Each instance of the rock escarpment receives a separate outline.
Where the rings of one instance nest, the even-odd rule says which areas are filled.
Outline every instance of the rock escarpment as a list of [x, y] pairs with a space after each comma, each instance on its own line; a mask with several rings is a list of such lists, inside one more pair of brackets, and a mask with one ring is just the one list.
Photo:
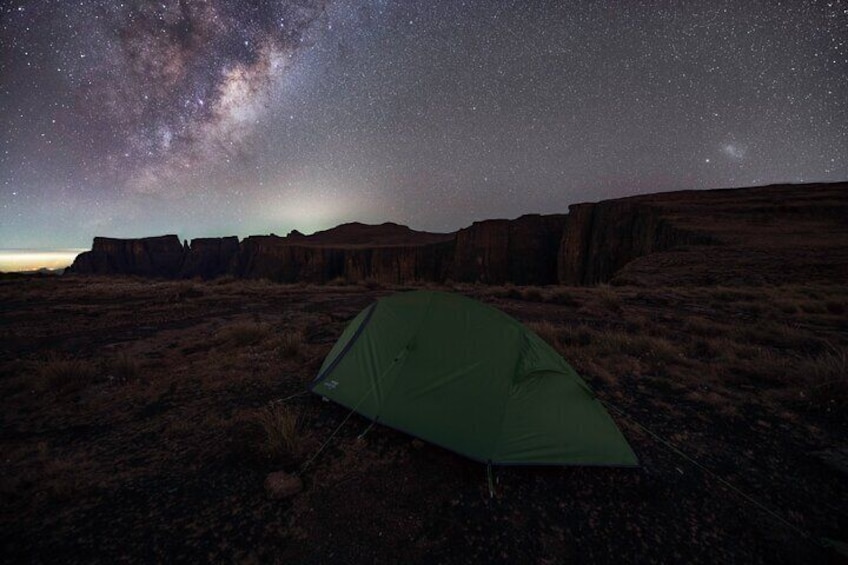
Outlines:
[[177, 276], [183, 263], [184, 250], [176, 234], [136, 239], [120, 239], [95, 236], [91, 251], [80, 254], [69, 269], [70, 272], [90, 274], [120, 274], [172, 278]]
[[67, 272], [82, 274], [124, 274], [168, 278], [212, 278], [223, 275], [286, 282], [326, 282], [341, 278], [352, 281], [373, 280], [394, 285], [418, 281], [581, 285], [609, 282], [624, 284], [719, 284], [848, 278], [848, 182], [819, 185], [789, 185], [739, 189], [661, 193], [571, 206], [567, 215], [528, 215], [512, 220], [485, 220], [451, 234], [418, 232], [396, 224], [369, 225], [352, 223], [307, 236], [294, 231], [287, 236], [251, 236], [239, 242], [236, 237], [196, 239], [183, 247], [175, 235], [137, 239], [95, 238], [92, 250], [79, 255]]
[[210, 279], [233, 273], [237, 268], [237, 263], [239, 252], [239, 239], [235, 236], [217, 238], [197, 238], [184, 245], [184, 256], [179, 273], [180, 278], [200, 277], [204, 279]]
[[330, 246], [293, 243], [275, 236], [251, 236], [242, 241], [236, 275], [247, 278], [264, 278], [281, 282], [293, 282], [304, 281], [322, 283], [341, 278], [352, 281], [371, 279], [384, 283], [394, 284], [415, 281], [444, 281], [453, 251], [453, 241], [423, 244], [389, 245]]
[[684, 246], [715, 243], [715, 239], [705, 232], [680, 228], [664, 217], [662, 209], [645, 202], [629, 199], [623, 199], [594, 203], [573, 205], [569, 209], [568, 219], [558, 250], [558, 282], [568, 285], [588, 285], [610, 281], [615, 274], [628, 263], [639, 257]]
[[534, 284], [539, 285], [557, 283], [556, 258], [566, 220], [566, 214], [553, 215], [526, 215], [514, 220], [489, 220], [478, 222], [457, 232], [450, 278], [458, 281], [494, 284], [512, 283], [522, 285]]

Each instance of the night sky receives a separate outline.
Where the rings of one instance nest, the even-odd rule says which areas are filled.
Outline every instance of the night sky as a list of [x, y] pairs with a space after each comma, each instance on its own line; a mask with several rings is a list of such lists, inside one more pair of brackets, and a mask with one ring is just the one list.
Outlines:
[[0, 38], [0, 140], [0, 248], [88, 247], [94, 235], [129, 237], [175, 233], [184, 237], [309, 232], [347, 221], [396, 222], [431, 231], [451, 231], [480, 219], [566, 211], [569, 204], [648, 192], [848, 179], [848, 1], [567, 1], [424, 0], [342, 1], [187, 0], [179, 1], [3, 1]]

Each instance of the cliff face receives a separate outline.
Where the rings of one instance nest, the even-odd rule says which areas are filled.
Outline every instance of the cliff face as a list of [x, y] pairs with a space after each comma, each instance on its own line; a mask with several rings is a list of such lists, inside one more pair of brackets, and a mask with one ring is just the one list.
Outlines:
[[255, 236], [247, 238], [242, 242], [239, 258], [238, 275], [248, 278], [265, 278], [281, 282], [295, 282], [302, 281], [322, 283], [341, 278], [354, 281], [372, 279], [385, 283], [403, 283], [418, 280], [444, 281], [453, 249], [453, 241], [419, 245], [399, 245], [372, 247], [360, 246], [337, 247], [295, 244], [288, 243], [285, 239], [272, 236]]
[[490, 284], [501, 284], [507, 282], [518, 284], [552, 284], [557, 282], [556, 256], [566, 219], [566, 215], [526, 215], [514, 220], [489, 220], [475, 223], [457, 233], [453, 262], [450, 277], [458, 281], [479, 282]]
[[80, 254], [69, 269], [69, 272], [91, 274], [123, 274], [153, 277], [162, 277], [171, 278], [176, 276], [182, 264], [184, 251], [179, 239], [176, 235], [161, 236], [136, 239], [123, 239], [95, 237], [91, 251]]
[[251, 236], [240, 242], [234, 237], [197, 239], [183, 247], [175, 235], [127, 240], [96, 237], [91, 251], [79, 255], [67, 273], [122, 274], [169, 278], [216, 277], [224, 274], [284, 282], [326, 282], [340, 277], [352, 281], [371, 279], [390, 284], [448, 280], [487, 283], [592, 285], [601, 282], [628, 284], [730, 284], [734, 281], [779, 283], [794, 280], [840, 280], [848, 277], [848, 182], [820, 185], [758, 187], [745, 189], [662, 193], [571, 206], [568, 215], [527, 215], [514, 220], [486, 220], [451, 234], [419, 232], [391, 223], [373, 226], [353, 223], [308, 236], [294, 232], [288, 236]]
[[660, 208], [633, 200], [614, 200], [591, 204], [571, 205], [559, 247], [558, 262], [558, 279], [561, 284], [574, 285], [590, 285], [611, 280], [614, 274], [634, 259], [654, 253], [692, 244], [708, 244], [715, 241], [706, 233], [678, 228], [665, 218]]
[[187, 278], [200, 277], [204, 279], [210, 279], [227, 274], [232, 274], [238, 269], [239, 239], [235, 236], [219, 238], [197, 238], [192, 240], [190, 245], [184, 246], [184, 256], [179, 273], [179, 278]]

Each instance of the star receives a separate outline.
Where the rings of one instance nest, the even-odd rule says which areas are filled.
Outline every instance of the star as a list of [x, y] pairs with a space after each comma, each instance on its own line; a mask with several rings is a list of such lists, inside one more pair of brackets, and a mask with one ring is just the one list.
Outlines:
[[95, 235], [134, 237], [178, 231], [184, 237], [318, 230], [347, 221], [403, 223], [424, 230], [456, 230], [482, 218], [565, 212], [571, 203], [663, 190], [730, 187], [755, 180], [763, 184], [802, 178], [818, 182], [848, 179], [848, 122], [844, 119], [848, 88], [848, 17], [843, 2], [783, 1], [780, 5], [679, 0], [660, 9], [645, 0], [633, 0], [614, 12], [590, 2], [548, 2], [526, 9], [518, 3], [395, 0], [214, 0], [187, 2], [96, 0], [61, 4], [24, 0], [0, 6], [0, 110], [5, 122], [0, 159], [0, 243], [12, 247], [86, 247]]

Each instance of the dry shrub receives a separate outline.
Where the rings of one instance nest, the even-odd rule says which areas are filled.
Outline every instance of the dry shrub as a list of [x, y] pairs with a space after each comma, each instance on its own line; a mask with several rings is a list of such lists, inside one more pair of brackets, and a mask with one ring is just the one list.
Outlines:
[[614, 313], [620, 313], [622, 308], [622, 300], [618, 293], [608, 285], [599, 285], [596, 289], [595, 293], [603, 307]]
[[500, 291], [495, 295], [501, 298], [513, 299], [514, 300], [519, 300], [523, 299], [523, 295], [521, 290], [511, 283], [507, 283], [501, 287], [496, 287]]
[[[531, 329], [562, 353], [569, 362], [582, 366], [583, 362], [590, 359], [598, 361], [604, 368], [612, 370], [618, 374], [629, 373], [637, 373], [649, 368], [659, 374], [664, 374], [669, 365], [687, 365], [687, 361], [681, 349], [665, 338], [644, 334], [610, 330], [598, 331], [586, 325], [570, 326], [558, 328], [547, 322], [538, 322], [530, 325]], [[600, 368], [594, 365], [591, 372], [597, 372]]]
[[561, 348], [559, 337], [559, 330], [551, 323], [547, 321], [542, 321], [540, 322], [533, 322], [528, 324], [528, 328], [546, 342], [557, 350]]
[[575, 307], [580, 305], [580, 303], [573, 295], [573, 294], [565, 290], [559, 290], [551, 293], [548, 297], [547, 302], [560, 305]]
[[218, 286], [222, 286], [231, 285], [241, 281], [234, 276], [229, 274], [227, 275], [223, 275], [216, 278], [211, 281], [210, 283]]
[[759, 345], [784, 349], [820, 351], [822, 348], [821, 342], [807, 335], [804, 331], [780, 322], [759, 322], [738, 327], [729, 332], [731, 339], [740, 343]]
[[578, 346], [585, 347], [590, 345], [595, 337], [595, 333], [593, 329], [587, 325], [583, 324], [576, 326], [568, 326], [560, 330], [559, 335], [560, 342], [569, 346]]
[[695, 318], [694, 317], [686, 320], [684, 327], [686, 333], [697, 336], [706, 337], [715, 337], [723, 335], [727, 333], [727, 329], [723, 324], [704, 318]]
[[848, 406], [848, 349], [828, 344], [828, 349], [816, 355], [802, 360], [799, 364], [799, 368], [802, 373], [807, 375], [811, 382], [810, 397], [813, 402], [824, 408], [833, 408], [839, 411], [844, 411]]
[[737, 302], [754, 301], [759, 299], [761, 295], [753, 291], [733, 288], [721, 287], [719, 286], [709, 291], [709, 295], [713, 298], [725, 302]]
[[527, 287], [521, 294], [522, 299], [526, 301], [537, 302], [541, 302], [545, 299], [540, 289], [536, 287]]
[[305, 345], [305, 340], [303, 331], [298, 329], [299, 330], [288, 330], [283, 332], [279, 339], [279, 345], [277, 346], [277, 350], [280, 356], [284, 358], [296, 357], [301, 354]]
[[68, 394], [78, 392], [96, 381], [98, 373], [95, 364], [87, 360], [70, 358], [50, 357], [38, 364], [37, 369], [36, 388], [42, 392], [54, 392], [58, 394]]
[[377, 280], [373, 278], [367, 278], [362, 281], [361, 280], [359, 284], [369, 290], [379, 290], [385, 287]]
[[271, 332], [271, 328], [266, 324], [253, 322], [249, 323], [240, 323], [232, 325], [223, 329], [219, 332], [218, 337], [221, 343], [235, 347], [239, 347], [257, 344], [267, 338]]
[[663, 338], [640, 334], [634, 334], [618, 332], [605, 332], [596, 337], [593, 343], [593, 348], [597, 349], [598, 354], [607, 356], [614, 355], [626, 355], [649, 363], [656, 369], [675, 362], [682, 361], [681, 353], [674, 344]]
[[[685, 347], [686, 354], [690, 357], [706, 363], [719, 364], [727, 362], [728, 360], [737, 356], [737, 348], [741, 345], [726, 337], [706, 337], [702, 338], [696, 338], [689, 342]], [[742, 345], [741, 347], [754, 352], [755, 348]]]
[[295, 410], [290, 407], [280, 403], [274, 403], [257, 410], [255, 418], [264, 432], [264, 440], [261, 449], [265, 455], [275, 461], [289, 461], [299, 458], [303, 441], [299, 416]]
[[795, 383], [796, 368], [793, 359], [779, 353], [770, 348], [743, 344], [727, 340], [729, 348], [726, 363], [722, 363], [722, 368], [725, 373], [727, 382], [733, 384], [741, 383], [746, 384], [753, 382], [774, 386], [781, 386]]
[[203, 291], [191, 281], [181, 281], [172, 285], [169, 301], [174, 302], [180, 302], [187, 299], [200, 297], [204, 295]]
[[140, 367], [137, 361], [126, 353], [122, 353], [116, 357], [106, 362], [105, 369], [107, 378], [119, 382], [126, 382], [135, 380], [139, 377], [140, 371]]
[[486, 289], [485, 292], [487, 295], [498, 298], [506, 298], [508, 293], [508, 289], [503, 286], [500, 285], [496, 286], [491, 286]]

